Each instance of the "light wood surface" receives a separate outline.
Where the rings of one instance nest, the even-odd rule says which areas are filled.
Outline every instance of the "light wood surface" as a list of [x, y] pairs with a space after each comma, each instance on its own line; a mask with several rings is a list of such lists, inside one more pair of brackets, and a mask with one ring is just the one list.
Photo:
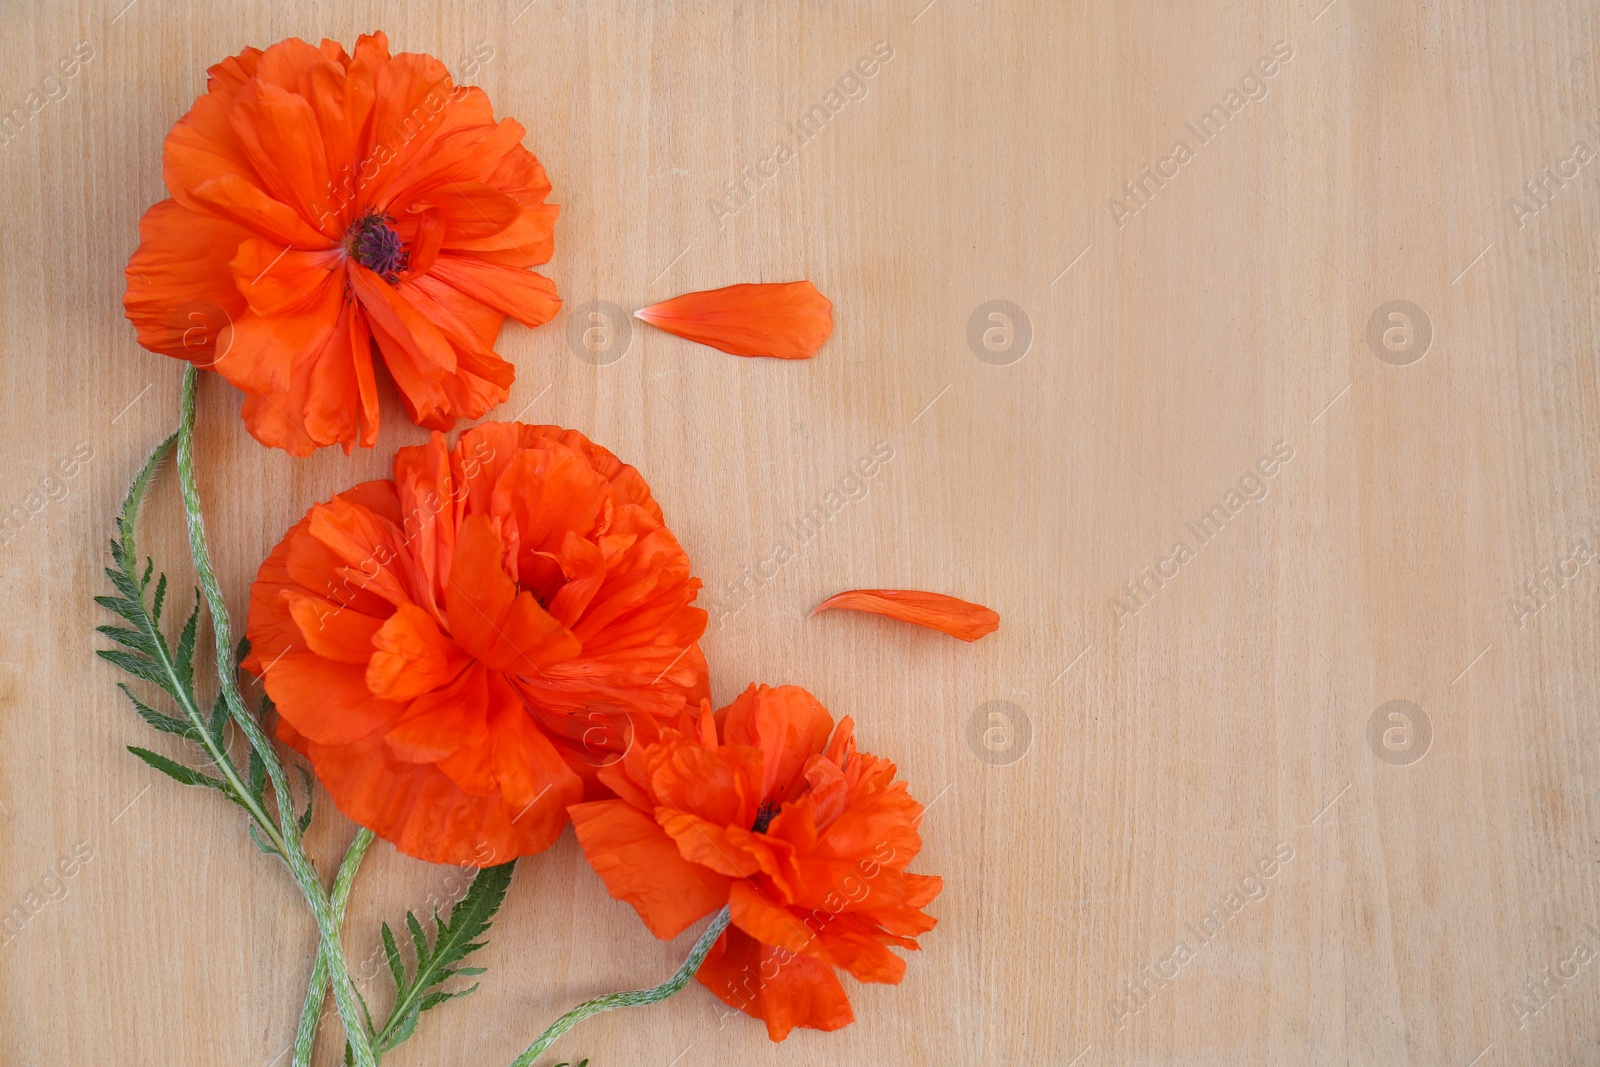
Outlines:
[[[576, 426], [642, 468], [713, 595], [739, 580], [880, 441], [894, 456], [737, 610], [725, 600], [705, 643], [719, 700], [751, 681], [804, 683], [900, 768], [929, 810], [919, 870], [945, 877], [933, 931], [899, 987], [848, 985], [858, 1023], [776, 1045], [696, 985], [666, 1004], [588, 1021], [547, 1058], [639, 1067], [696, 1064], [1600, 1064], [1600, 820], [1597, 310], [1600, 163], [1573, 151], [1600, 152], [1597, 9], [1578, 0], [975, 3], [965, 0], [793, 4], [485, 2], [443, 4], [90, 2], [0, 8], [0, 105], [40, 105], [0, 149], [3, 508], [23, 509], [0, 553], [0, 906], [33, 911], [0, 949], [0, 1063], [283, 1065], [315, 941], [289, 876], [250, 845], [234, 809], [155, 776], [122, 749], [153, 741], [90, 652], [114, 503], [145, 453], [175, 425], [180, 366], [138, 348], [118, 302], [140, 212], [161, 197], [160, 141], [202, 88], [205, 67], [245, 45], [386, 29], [396, 49], [435, 53], [525, 125], [563, 206], [550, 268], [568, 308], [546, 328], [502, 333], [519, 378], [499, 416]], [[664, 978], [691, 941], [658, 944], [585, 866], [570, 836], [519, 868], [476, 995], [431, 1014], [393, 1064], [502, 1064], [578, 998]], [[238, 620], [257, 563], [310, 503], [386, 470], [394, 448], [423, 438], [390, 400], [378, 449], [295, 461], [246, 437], [236, 395], [213, 378], [202, 388], [201, 475], [219, 569]], [[597, 366], [568, 343], [575, 309], [597, 299], [628, 309], [696, 288], [807, 277], [836, 302], [837, 331], [812, 362], [741, 361], [635, 324], [624, 356]], [[996, 607], [1003, 629], [973, 646], [861, 615], [805, 616], [825, 596], [852, 586], [938, 589]], [[375, 951], [377, 923], [453, 890], [450, 874], [378, 847], [358, 882], [348, 936], [357, 959]], [[772, 151], [879, 41], [892, 54], [737, 211], [712, 205]], [[171, 477], [155, 495], [145, 542], [176, 578], [186, 575]], [[1032, 343], [978, 357], [1022, 321], [972, 316], [993, 299], [1022, 309]], [[326, 805], [312, 843], [328, 867], [353, 827]], [[1420, 318], [1368, 321], [1390, 300], [1420, 308], [1432, 337], [1419, 361]], [[93, 54], [52, 90], [43, 79], [82, 42]], [[318, 1057], [336, 1061], [330, 1015]]]

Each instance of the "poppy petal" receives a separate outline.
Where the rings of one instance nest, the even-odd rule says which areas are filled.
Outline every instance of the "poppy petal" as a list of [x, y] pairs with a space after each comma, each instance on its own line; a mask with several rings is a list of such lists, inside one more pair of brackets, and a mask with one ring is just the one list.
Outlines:
[[224, 331], [248, 307], [233, 282], [229, 263], [240, 243], [251, 236], [251, 231], [230, 221], [192, 213], [170, 199], [150, 207], [139, 223], [140, 244], [124, 271], [127, 287], [123, 300], [126, 315], [137, 329], [139, 344], [153, 351], [208, 366], [216, 362], [218, 341]]
[[636, 311], [636, 317], [675, 335], [739, 356], [765, 356], [788, 359], [810, 359], [830, 337], [833, 328], [832, 303], [808, 281], [781, 283], [739, 284], [715, 290], [687, 294]]
[[279, 712], [280, 722], [292, 724], [297, 731], [319, 744], [342, 745], [367, 737], [402, 714], [405, 706], [375, 698], [366, 687], [360, 666], [332, 662], [313, 654], [293, 650], [264, 665], [263, 677], [265, 688]]
[[769, 1040], [782, 1042], [796, 1026], [828, 1031], [840, 1029], [855, 1019], [839, 977], [828, 965], [806, 956], [796, 956], [775, 947], [764, 945], [735, 927], [729, 927], [697, 973], [697, 979], [724, 1002], [766, 1023]]
[[837, 594], [817, 606], [811, 614], [834, 608], [873, 613], [937, 630], [971, 643], [999, 628], [999, 614], [987, 607], [942, 594], [910, 590], [852, 590]]
[[456, 639], [486, 665], [498, 671], [515, 674], [538, 674], [542, 668], [570, 659], [582, 651], [580, 642], [540, 606], [531, 592], [520, 591], [501, 565], [502, 543], [489, 518], [472, 515], [460, 526], [455, 554], [445, 594], [446, 613]]
[[410, 701], [445, 686], [458, 677], [471, 661], [469, 655], [440, 629], [430, 613], [408, 602], [399, 606], [371, 639], [376, 650], [365, 667], [366, 685], [376, 697], [394, 701]]
[[463, 296], [476, 300], [531, 327], [541, 325], [555, 316], [561, 305], [554, 282], [535, 272], [486, 262], [476, 257], [448, 254], [441, 254], [431, 269], [431, 274], [458, 290]]
[[537, 817], [560, 790], [553, 787], [542, 802], [525, 813], [499, 796], [480, 796], [463, 789], [437, 765], [409, 763], [395, 755], [380, 732], [348, 744], [322, 744], [302, 735], [287, 718], [279, 720], [278, 737], [311, 760], [315, 772], [341, 813], [393, 843], [399, 851], [430, 863], [484, 866], [548, 849], [566, 825], [562, 807], [554, 807], [561, 817], [550, 819]]
[[464, 789], [476, 795], [492, 795], [497, 789], [518, 813], [513, 821], [519, 825], [529, 820], [550, 824], [552, 836], [567, 822], [565, 808], [581, 798], [581, 783], [563, 762], [552, 744], [537, 728], [514, 689], [500, 675], [486, 671], [487, 735], [439, 762], [439, 767]]
[[763, 796], [784, 796], [789, 793], [811, 756], [823, 749], [834, 726], [831, 714], [811, 693], [798, 686], [767, 687], [753, 684], [718, 715], [726, 744], [760, 748], [764, 757], [760, 791]]
[[614, 899], [624, 901], [634, 908], [654, 936], [664, 940], [674, 938], [689, 925], [727, 902], [730, 878], [684, 859], [670, 836], [646, 813], [616, 799], [571, 805], [569, 811], [578, 841], [588, 860]]
[[490, 695], [488, 673], [479, 666], [465, 671], [453, 680], [418, 696], [385, 735], [390, 749], [400, 759], [410, 763], [437, 763], [448, 773], [443, 761], [465, 747], [477, 747], [487, 739]]
[[730, 884], [729, 903], [732, 923], [764, 944], [782, 948], [797, 955], [807, 955], [829, 964], [836, 964], [813, 930], [799, 917], [754, 887], [750, 881], [742, 880]]
[[290, 612], [310, 650], [319, 656], [339, 662], [365, 666], [374, 653], [373, 637], [383, 628], [384, 621], [344, 607], [302, 590], [292, 589], [284, 593]]

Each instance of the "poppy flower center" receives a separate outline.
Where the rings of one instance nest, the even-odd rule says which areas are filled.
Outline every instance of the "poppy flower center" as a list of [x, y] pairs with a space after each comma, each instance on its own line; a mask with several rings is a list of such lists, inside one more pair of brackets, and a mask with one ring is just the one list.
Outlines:
[[355, 221], [347, 231], [345, 244], [348, 255], [392, 284], [397, 282], [399, 272], [406, 269], [409, 263], [409, 252], [392, 226], [393, 217], [371, 209]]
[[758, 809], [757, 816], [752, 828], [752, 832], [759, 833], [765, 833], [774, 817], [778, 814], [781, 805], [770, 800], [764, 800]]

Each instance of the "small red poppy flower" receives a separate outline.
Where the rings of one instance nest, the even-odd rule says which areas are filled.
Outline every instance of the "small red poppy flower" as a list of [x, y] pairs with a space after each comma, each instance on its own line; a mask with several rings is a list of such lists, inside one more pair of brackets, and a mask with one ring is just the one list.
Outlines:
[[574, 805], [570, 810], [580, 845], [613, 896], [630, 904], [657, 938], [671, 938], [700, 918], [728, 904], [732, 922], [698, 972], [698, 980], [726, 1003], [766, 1022], [770, 1039], [781, 1040], [796, 1026], [832, 1031], [854, 1020], [838, 969], [864, 982], [900, 983], [906, 964], [889, 947], [916, 949], [916, 938], [936, 924], [922, 909], [941, 891], [941, 879], [906, 871], [922, 846], [918, 828], [923, 810], [897, 778], [894, 764], [857, 749], [851, 719], [835, 722], [816, 698], [800, 687], [751, 687], [713, 717], [708, 701], [691, 729], [665, 728], [656, 743], [636, 746], [599, 775], [619, 798]]

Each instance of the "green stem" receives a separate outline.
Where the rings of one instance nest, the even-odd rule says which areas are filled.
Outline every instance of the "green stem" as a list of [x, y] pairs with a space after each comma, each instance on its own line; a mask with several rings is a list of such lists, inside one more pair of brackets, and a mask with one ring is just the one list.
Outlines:
[[278, 801], [278, 826], [283, 845], [282, 855], [306, 898], [324, 944], [318, 954], [329, 963], [335, 1001], [353, 1053], [355, 1067], [376, 1067], [368, 1036], [356, 1009], [354, 989], [344, 959], [340, 934], [327, 895], [302, 843], [286, 775], [273, 747], [240, 695], [234, 669], [234, 647], [227, 607], [209, 557], [193, 467], [195, 403], [198, 370], [192, 365], [185, 369], [177, 452], [177, 463], [193, 563], [210, 611], [221, 687], [230, 715], [264, 763]]
[[[164, 643], [154, 642], [157, 662], [168, 680], [167, 688], [176, 698], [194, 731], [194, 737], [205, 750], [210, 761], [224, 777], [234, 798], [246, 809], [267, 841], [282, 855], [285, 847], [277, 825], [256, 800], [252, 791], [246, 786], [225, 750], [208, 728], [207, 720], [196, 703], [191, 685], [184, 678], [176, 663], [172, 660]], [[176, 431], [152, 455], [152, 459], [171, 446], [178, 435]], [[233, 657], [231, 651], [227, 662], [232, 665]]]
[[528, 1067], [563, 1034], [577, 1023], [593, 1015], [615, 1008], [650, 1005], [666, 999], [681, 990], [700, 968], [710, 950], [729, 924], [731, 911], [725, 907], [719, 911], [694, 945], [684, 963], [670, 979], [660, 985], [646, 989], [613, 993], [592, 999], [573, 1008], [559, 1018], [521, 1055], [514, 1061], [511, 1067]]
[[[317, 954], [296, 1036], [292, 1067], [309, 1067], [316, 1033], [327, 991], [329, 968], [323, 943]], [[372, 831], [361, 827], [350, 846], [336, 876], [331, 904], [335, 919], [341, 926], [351, 890], [358, 868], [374, 839]]]

